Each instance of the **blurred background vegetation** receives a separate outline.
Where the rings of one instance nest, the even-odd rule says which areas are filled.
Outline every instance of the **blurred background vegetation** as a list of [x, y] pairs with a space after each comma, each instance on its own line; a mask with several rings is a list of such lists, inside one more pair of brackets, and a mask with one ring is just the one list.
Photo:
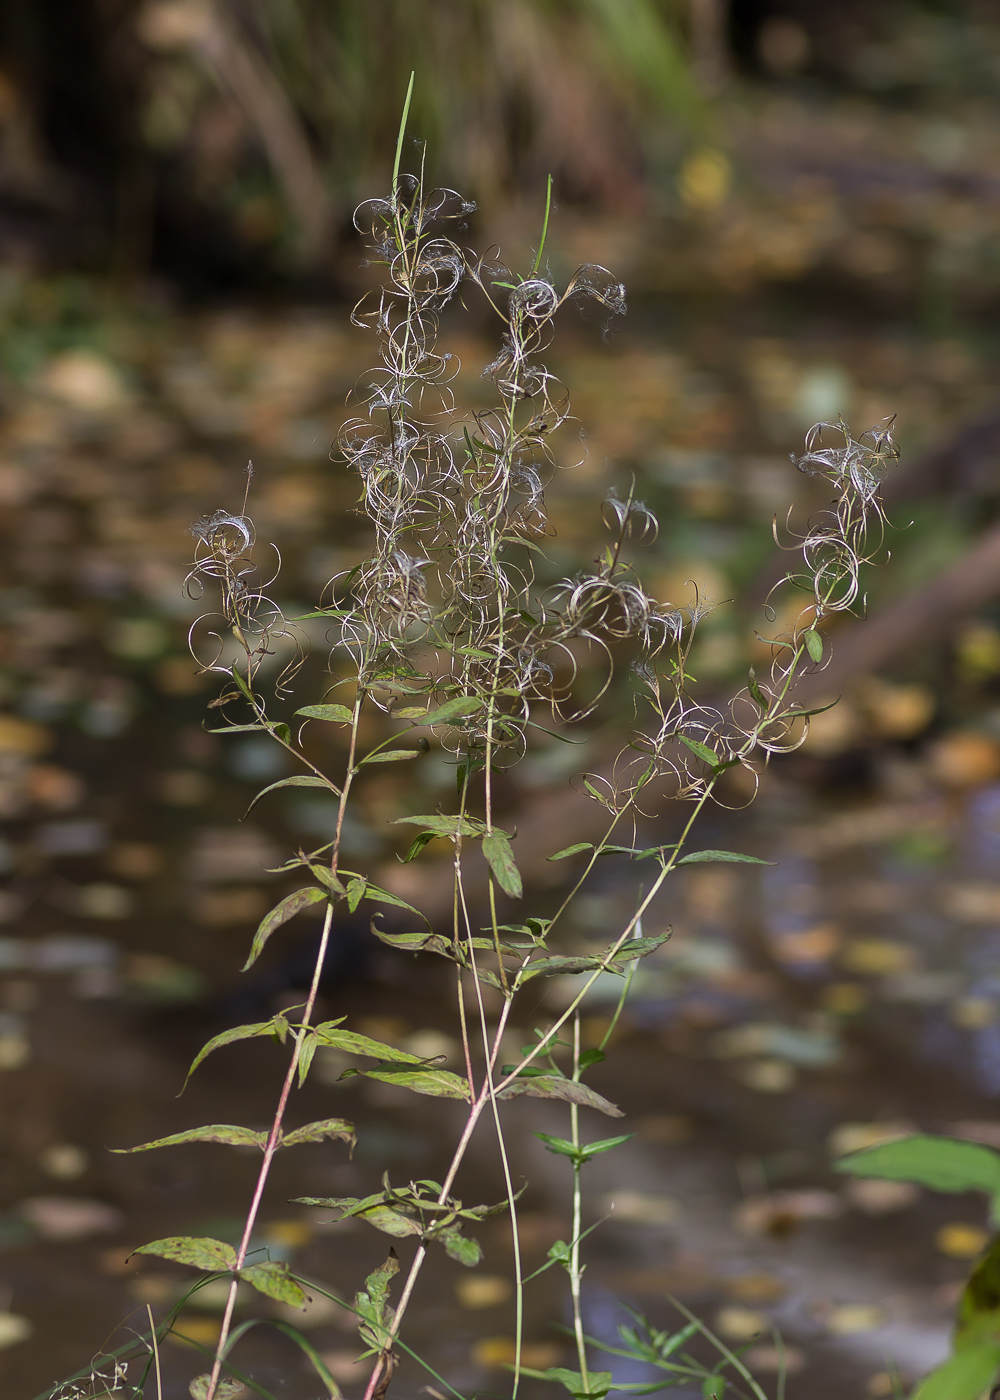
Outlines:
[[[720, 827], [710, 845], [743, 841], [781, 864], [762, 881], [692, 875], [662, 918], [677, 930], [619, 1030], [628, 1073], [607, 1090], [640, 1118], [640, 1148], [660, 1164], [632, 1218], [649, 1230], [651, 1191], [684, 1197], [683, 1171], [710, 1182], [711, 1219], [734, 1221], [722, 1236], [664, 1200], [646, 1264], [624, 1203], [605, 1281], [635, 1300], [672, 1290], [714, 1316], [731, 1341], [777, 1320], [797, 1358], [790, 1399], [892, 1393], [880, 1358], [891, 1349], [916, 1373], [945, 1336], [954, 1286], [984, 1238], [975, 1207], [837, 1193], [824, 1144], [861, 1145], [874, 1120], [989, 1136], [1000, 1086], [1000, 338], [1000, 5], [986, 0], [8, 0], [0, 9], [0, 864], [0, 1118], [0, 1274], [14, 1290], [0, 1333], [6, 1392], [24, 1396], [75, 1364], [128, 1308], [170, 1297], [170, 1276], [127, 1272], [124, 1246], [177, 1229], [225, 1235], [233, 1181], [180, 1148], [176, 1173], [104, 1151], [205, 1117], [266, 1117], [267, 1070], [250, 1085], [224, 1063], [206, 1070], [199, 1102], [173, 1104], [181, 1064], [207, 1032], [295, 995], [311, 937], [244, 989], [235, 976], [254, 922], [284, 890], [264, 871], [300, 840], [324, 839], [330, 815], [300, 792], [240, 823], [253, 791], [285, 770], [255, 738], [224, 741], [205, 732], [206, 688], [185, 651], [196, 605], [182, 595], [193, 519], [242, 502], [247, 458], [256, 464], [249, 513], [286, 560], [277, 595], [295, 613], [366, 549], [353, 485], [328, 453], [372, 350], [346, 313], [373, 278], [351, 222], [357, 201], [384, 191], [407, 77], [417, 72], [410, 132], [426, 145], [430, 176], [478, 201], [468, 240], [530, 267], [549, 172], [557, 199], [547, 254], [555, 278], [592, 259], [626, 281], [631, 310], [609, 333], [568, 316], [552, 355], [586, 433], [584, 461], [552, 490], [555, 565], [571, 570], [596, 547], [602, 491], [633, 474], [664, 526], [643, 567], [657, 597], [679, 599], [691, 579], [713, 600], [736, 600], [707, 619], [693, 670], [713, 695], [762, 661], [760, 604], [783, 567], [770, 535], [773, 512], [823, 503], [788, 463], [810, 423], [842, 414], [859, 428], [896, 413], [904, 461], [888, 488], [895, 560], [871, 578], [870, 621], [837, 637], [825, 687], [844, 696], [799, 754], [770, 772], [750, 837]], [[372, 955], [365, 929], [341, 929], [328, 1011], [366, 1017], [381, 1038], [414, 1036], [413, 985], [446, 1051], [449, 1022], [433, 973]], [[437, 866], [398, 866], [391, 820], [447, 793], [453, 774], [433, 756], [362, 786], [350, 852], [433, 905]], [[501, 798], [527, 836], [519, 853], [544, 901], [552, 878], [533, 858], [530, 821], [577, 823], [562, 797], [569, 774], [613, 750], [630, 718], [626, 703], [578, 747], [539, 744], [505, 782]], [[487, 1304], [457, 1301], [442, 1366], [459, 1387], [483, 1385], [507, 1354], [502, 1279]], [[425, 1125], [373, 1101], [357, 1111], [363, 1173], [435, 1164]], [[480, 407], [491, 332], [474, 301], [466, 319], [447, 317], [442, 340], [460, 357], [459, 400]], [[605, 883], [587, 894], [570, 937], [584, 947], [630, 896], [631, 872], [609, 868]], [[272, 1222], [302, 1267], [338, 1281], [319, 1227], [304, 1217]], [[525, 1205], [544, 1254], [558, 1208], [542, 1187]], [[354, 1187], [321, 1164], [288, 1194]], [[762, 1283], [741, 1293], [727, 1273], [746, 1249]], [[349, 1345], [320, 1317], [316, 1336], [331, 1355]], [[843, 1248], [858, 1267], [823, 1279]], [[322, 629], [309, 685], [321, 686]], [[188, 1320], [210, 1342], [214, 1316]]]

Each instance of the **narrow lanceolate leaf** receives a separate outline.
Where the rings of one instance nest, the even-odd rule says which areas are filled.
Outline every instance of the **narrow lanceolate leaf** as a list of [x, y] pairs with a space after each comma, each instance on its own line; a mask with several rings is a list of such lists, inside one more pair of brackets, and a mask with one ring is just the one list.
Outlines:
[[318, 1044], [315, 1028], [298, 1032], [299, 1046], [299, 1051], [297, 1068], [298, 1086], [300, 1089], [306, 1081], [313, 1061]]
[[263, 1261], [245, 1267], [240, 1270], [240, 1278], [248, 1283], [261, 1293], [277, 1301], [302, 1309], [306, 1307], [307, 1299], [301, 1287], [288, 1273], [288, 1265], [283, 1261]]
[[685, 746], [700, 759], [714, 769], [723, 761], [717, 753], [702, 742], [690, 738], [682, 733], [678, 737]]
[[420, 719], [419, 724], [424, 725], [453, 724], [474, 714], [482, 708], [483, 702], [479, 697], [457, 697], [446, 702]]
[[255, 1146], [263, 1149], [267, 1140], [267, 1133], [235, 1125], [213, 1124], [191, 1129], [127, 1149], [111, 1149], [112, 1152], [122, 1155], [150, 1150], [161, 1147], [199, 1141], [227, 1144], [237, 1146]]
[[596, 1109], [612, 1117], [623, 1117], [623, 1113], [617, 1106], [584, 1084], [557, 1075], [546, 1074], [530, 1077], [517, 1077], [497, 1094], [497, 1098], [508, 1098], [523, 1095], [561, 1100]]
[[295, 712], [297, 716], [337, 723], [351, 723], [353, 719], [353, 713], [349, 708], [341, 704], [318, 704], [302, 707]]
[[211, 1272], [231, 1271], [236, 1265], [236, 1251], [228, 1244], [211, 1237], [168, 1237], [140, 1247], [133, 1253], [153, 1255]]
[[426, 750], [420, 749], [404, 749], [402, 750], [383, 750], [369, 754], [359, 760], [356, 766], [358, 768], [374, 763], [394, 762], [416, 758]]
[[208, 1055], [217, 1049], [240, 1040], [269, 1036], [279, 1039], [283, 1044], [288, 1028], [288, 1022], [284, 1016], [279, 1015], [264, 1023], [251, 1023], [229, 1029], [218, 1034], [205, 1044], [192, 1062], [185, 1080], [185, 1085], [192, 1074]]
[[546, 858], [550, 861], [558, 861], [584, 851], [593, 850], [593, 843], [585, 842], [581, 842], [572, 845], [559, 851]]
[[477, 836], [484, 831], [484, 823], [458, 815], [435, 813], [436, 814], [406, 816], [394, 820], [393, 824], [408, 824], [422, 827], [436, 836], [451, 838], [459, 835], [468, 837]]
[[695, 863], [712, 862], [744, 863], [762, 865], [772, 865], [777, 864], [762, 859], [741, 853], [717, 850], [708, 850], [689, 854], [677, 861], [678, 865]]
[[631, 938], [615, 951], [609, 951], [608, 955], [612, 961], [617, 963], [630, 961], [635, 958], [647, 956], [668, 941], [672, 935], [672, 928], [668, 927], [663, 933], [637, 938]]
[[470, 1098], [468, 1082], [465, 1078], [449, 1071], [436, 1069], [411, 1069], [404, 1065], [391, 1063], [357, 1071], [367, 1077], [407, 1088], [420, 1095], [457, 1099], [468, 1102]]
[[344, 897], [346, 891], [344, 886], [338, 877], [329, 867], [320, 865], [312, 862], [307, 862], [309, 870], [319, 883], [338, 897]]
[[634, 1134], [622, 1135], [585, 1144], [575, 1145], [569, 1140], [554, 1137], [544, 1133], [536, 1131], [532, 1134], [542, 1140], [548, 1150], [557, 1155], [563, 1155], [583, 1163], [631, 1140]]
[[310, 775], [296, 775], [278, 781], [269, 785], [257, 793], [247, 809], [247, 815], [262, 797], [280, 788], [295, 787], [323, 788], [339, 798], [341, 790], [323, 777]]
[[514, 859], [509, 836], [505, 831], [494, 828], [483, 837], [483, 851], [494, 877], [504, 892], [515, 898], [521, 898], [523, 893], [521, 877]]
[[298, 890], [286, 897], [263, 918], [256, 932], [249, 956], [242, 969], [245, 972], [256, 961], [272, 933], [306, 907], [329, 898], [329, 891], [313, 886], [308, 886]]
[[309, 1142], [317, 1142], [327, 1139], [336, 1139], [349, 1142], [353, 1149], [356, 1139], [354, 1125], [346, 1120], [338, 1118], [332, 1118], [325, 1120], [320, 1120], [303, 1126], [285, 1134], [282, 1140], [282, 1147]]
[[824, 649], [824, 645], [822, 636], [815, 628], [811, 628], [805, 634], [804, 638], [807, 651], [811, 660], [817, 663], [822, 660]]

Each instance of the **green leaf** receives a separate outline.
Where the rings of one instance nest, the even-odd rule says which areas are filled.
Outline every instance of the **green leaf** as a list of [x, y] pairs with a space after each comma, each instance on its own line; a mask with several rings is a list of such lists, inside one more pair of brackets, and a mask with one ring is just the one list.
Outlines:
[[349, 1142], [353, 1148], [356, 1141], [354, 1125], [346, 1120], [339, 1118], [331, 1118], [312, 1122], [284, 1135], [281, 1144], [284, 1147], [310, 1142], [318, 1142], [327, 1139], [335, 1139]]
[[571, 845], [548, 857], [547, 860], [552, 861], [558, 861], [581, 852], [594, 849], [593, 843], [587, 842], [582, 842]]
[[824, 649], [823, 637], [814, 627], [805, 632], [804, 639], [807, 652], [812, 661], [817, 663], [822, 660]]
[[387, 1261], [367, 1277], [364, 1289], [357, 1293], [355, 1299], [355, 1312], [360, 1321], [359, 1330], [363, 1340], [377, 1352], [389, 1343], [389, 1329], [394, 1315], [393, 1310], [388, 1304], [389, 1283], [399, 1270], [398, 1260], [393, 1249]]
[[420, 1058], [407, 1052], [359, 1033], [340, 1028], [340, 1021], [322, 1022], [316, 1028], [316, 1033], [321, 1044], [354, 1054], [368, 1056], [380, 1060], [395, 1060], [410, 1064], [421, 1064]]
[[768, 701], [760, 687], [756, 679], [756, 674], [753, 668], [750, 668], [748, 677], [747, 688], [751, 697], [760, 709], [766, 712], [768, 708]]
[[133, 1253], [153, 1255], [211, 1272], [221, 1272], [232, 1271], [236, 1264], [236, 1252], [231, 1245], [211, 1238], [179, 1236], [162, 1239], [137, 1248]]
[[482, 1249], [477, 1240], [463, 1235], [458, 1226], [453, 1225], [435, 1233], [433, 1237], [442, 1243], [449, 1257], [467, 1267], [475, 1267], [482, 1259]]
[[297, 1066], [298, 1086], [300, 1089], [306, 1081], [313, 1061], [318, 1044], [315, 1028], [306, 1031], [299, 1032], [299, 1054]]
[[514, 859], [508, 834], [501, 829], [495, 828], [483, 837], [483, 852], [498, 883], [505, 893], [514, 898], [521, 898], [523, 893], [521, 877]]
[[296, 715], [309, 719], [316, 719], [328, 722], [341, 723], [353, 723], [353, 713], [351, 709], [341, 704], [318, 704], [303, 707], [295, 711]]
[[553, 1074], [545, 1074], [531, 1077], [518, 1077], [497, 1093], [497, 1097], [503, 1099], [524, 1095], [560, 1100], [593, 1108], [612, 1117], [623, 1117], [623, 1112], [608, 1100], [584, 1084]]
[[344, 897], [346, 893], [344, 885], [328, 866], [322, 866], [309, 861], [307, 865], [312, 874], [325, 888], [338, 897]]
[[422, 1095], [470, 1101], [468, 1081], [463, 1077], [446, 1070], [436, 1069], [419, 1069], [413, 1070], [394, 1063], [390, 1064], [380, 1064], [373, 1068], [356, 1071], [366, 1077], [387, 1083], [395, 1084]]
[[672, 937], [672, 928], [668, 928], [660, 934], [628, 939], [622, 946], [608, 955], [613, 962], [625, 962], [646, 956], [660, 947]]
[[288, 1275], [288, 1265], [283, 1261], [265, 1261], [246, 1266], [240, 1270], [240, 1278], [250, 1284], [259, 1292], [270, 1298], [303, 1310], [307, 1302], [307, 1297], [300, 1285]]
[[247, 971], [257, 959], [272, 933], [306, 907], [329, 898], [329, 891], [313, 886], [302, 888], [287, 896], [261, 920], [254, 938], [249, 956], [241, 971]]
[[257, 732], [269, 730], [270, 726], [259, 723], [250, 723], [252, 724], [232, 725], [225, 725], [221, 728], [204, 731], [211, 734], [227, 734], [251, 732]]
[[[241, 1381], [220, 1378], [217, 1382], [215, 1390], [215, 1400], [237, 1400], [245, 1391], [245, 1387]], [[192, 1400], [207, 1400], [211, 1378], [211, 1373], [205, 1373], [190, 1381], [188, 1388], [188, 1393]]]
[[473, 696], [455, 698], [446, 702], [436, 709], [432, 711], [419, 721], [420, 725], [452, 724], [456, 721], [467, 718], [479, 711], [483, 705], [483, 699]]
[[[527, 965], [520, 974], [522, 984], [537, 975], [576, 974], [599, 969], [603, 964], [602, 958], [598, 956], [577, 957], [562, 955], [555, 955], [539, 959]], [[607, 970], [617, 975], [625, 976], [624, 969], [609, 966]]]
[[683, 857], [676, 862], [677, 865], [708, 862], [743, 863], [761, 865], [775, 865], [777, 862], [771, 862], [745, 854], [718, 850], [705, 850], [707, 851], [695, 852]]
[[418, 749], [407, 749], [405, 750], [383, 750], [369, 754], [359, 760], [356, 765], [357, 768], [374, 763], [381, 763], [394, 762], [416, 758], [426, 750]]
[[861, 1176], [915, 1182], [938, 1191], [956, 1193], [974, 1190], [986, 1192], [991, 1198], [994, 1219], [1000, 1216], [1000, 1154], [980, 1144], [938, 1136], [917, 1134], [855, 1152], [835, 1162], [835, 1171]]
[[369, 882], [366, 877], [345, 870], [344, 875], [350, 877], [346, 892], [347, 901], [351, 912], [355, 911], [363, 898], [397, 907], [402, 908], [427, 922], [419, 910], [401, 898], [380, 887]]
[[530, 1377], [552, 1381], [561, 1384], [575, 1400], [602, 1400], [613, 1387], [612, 1373], [607, 1371], [589, 1371], [586, 1383], [581, 1373], [558, 1367], [551, 1367], [543, 1371], [522, 1367], [521, 1373]]
[[401, 863], [408, 863], [415, 859], [430, 842], [436, 839], [440, 839], [436, 833], [429, 831], [423, 831], [416, 836], [408, 848], [404, 856], [400, 858]]
[[262, 1148], [266, 1145], [268, 1134], [263, 1131], [256, 1131], [242, 1126], [213, 1124], [184, 1131], [128, 1149], [109, 1149], [113, 1152], [124, 1155], [162, 1147], [196, 1141], [204, 1141], [239, 1146], [254, 1146]]
[[305, 775], [295, 775], [276, 782], [263, 789], [255, 796], [247, 809], [247, 815], [261, 798], [269, 793], [281, 788], [292, 787], [301, 787], [324, 788], [333, 795], [340, 796], [340, 791], [334, 784], [319, 776]]
[[259, 1023], [251, 1023], [229, 1029], [218, 1034], [205, 1044], [192, 1062], [185, 1079], [185, 1085], [192, 1074], [208, 1055], [217, 1049], [240, 1040], [269, 1036], [279, 1039], [283, 1043], [288, 1027], [285, 1016], [277, 1015], [267, 1022]]
[[680, 741], [693, 753], [713, 769], [719, 767], [723, 761], [716, 752], [701, 742], [690, 738], [683, 734], [677, 734]]
[[959, 1350], [923, 1380], [912, 1396], [912, 1400], [978, 1400], [989, 1388], [1000, 1366], [1000, 1340], [984, 1342]]
[[460, 835], [464, 837], [478, 836], [484, 829], [484, 823], [458, 815], [440, 814], [406, 816], [396, 819], [390, 824], [407, 824], [421, 826], [436, 837], [451, 838]]
[[564, 1155], [582, 1164], [594, 1157], [602, 1154], [630, 1140], [635, 1134], [629, 1134], [596, 1141], [588, 1144], [575, 1145], [567, 1139], [557, 1138], [535, 1130], [532, 1134], [544, 1142], [547, 1149], [557, 1155]]

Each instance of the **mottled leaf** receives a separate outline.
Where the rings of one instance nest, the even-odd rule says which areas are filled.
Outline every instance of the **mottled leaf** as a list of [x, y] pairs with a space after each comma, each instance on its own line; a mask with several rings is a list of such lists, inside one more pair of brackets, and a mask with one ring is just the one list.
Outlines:
[[350, 723], [354, 720], [352, 710], [341, 704], [331, 704], [308, 705], [297, 710], [296, 715], [306, 718], [338, 723]]
[[296, 787], [322, 788], [339, 797], [341, 792], [334, 784], [319, 776], [307, 775], [294, 775], [271, 784], [260, 791], [253, 799], [247, 809], [247, 815], [262, 797], [280, 788]]
[[623, 1112], [608, 1100], [584, 1084], [553, 1074], [544, 1074], [530, 1077], [519, 1076], [497, 1094], [497, 1098], [508, 1098], [523, 1095], [561, 1100], [596, 1109], [612, 1117], [623, 1117]]
[[672, 929], [668, 928], [660, 934], [628, 939], [621, 947], [607, 955], [613, 962], [626, 962], [638, 957], [644, 957], [651, 953], [668, 941], [672, 935]]
[[495, 828], [483, 837], [482, 848], [491, 870], [500, 887], [511, 897], [520, 898], [523, 894], [521, 877], [514, 859], [509, 836], [505, 831]]
[[285, 897], [261, 920], [254, 938], [249, 955], [241, 971], [247, 971], [258, 958], [270, 936], [281, 926], [305, 908], [329, 898], [329, 892], [315, 886], [308, 886], [300, 889]]
[[363, 877], [358, 877], [349, 881], [346, 890], [346, 898], [350, 912], [355, 913], [364, 895], [367, 884], [367, 880]]
[[689, 854], [678, 860], [676, 865], [711, 862], [742, 863], [761, 865], [775, 865], [777, 862], [771, 862], [745, 854], [718, 850], [707, 850]]
[[264, 1261], [243, 1267], [240, 1271], [240, 1278], [264, 1295], [277, 1301], [302, 1309], [306, 1307], [307, 1299], [302, 1287], [289, 1275], [287, 1264], [283, 1261]]
[[137, 1248], [133, 1253], [153, 1255], [211, 1272], [231, 1271], [236, 1265], [236, 1252], [231, 1245], [212, 1238], [179, 1236], [162, 1239]]
[[282, 1146], [290, 1146], [308, 1142], [317, 1142], [327, 1139], [336, 1139], [348, 1142], [353, 1146], [356, 1140], [353, 1124], [341, 1118], [331, 1118], [313, 1122], [285, 1134], [282, 1140]]
[[254, 1146], [263, 1148], [267, 1140], [268, 1133], [234, 1125], [213, 1124], [184, 1131], [128, 1149], [109, 1149], [113, 1152], [124, 1155], [187, 1142], [202, 1141], [239, 1146]]
[[309, 870], [322, 885], [332, 893], [339, 897], [343, 897], [346, 893], [344, 885], [328, 866], [324, 866], [311, 862], [307, 862]]
[[381, 1064], [373, 1068], [360, 1070], [365, 1077], [407, 1088], [416, 1093], [427, 1096], [457, 1099], [468, 1102], [470, 1098], [468, 1082], [465, 1078], [449, 1071], [431, 1068], [411, 1070], [406, 1067], [393, 1064]]
[[484, 829], [484, 823], [458, 815], [436, 813], [436, 814], [406, 816], [394, 820], [393, 824], [407, 824], [420, 826], [437, 836], [449, 838], [459, 835], [471, 837], [480, 834]]
[[269, 1036], [279, 1039], [283, 1044], [288, 1028], [288, 1022], [284, 1016], [278, 1015], [266, 1022], [241, 1025], [219, 1033], [205, 1044], [192, 1062], [185, 1079], [185, 1086], [190, 1076], [206, 1057], [217, 1049], [240, 1040]]
[[475, 1267], [482, 1259], [482, 1250], [479, 1242], [472, 1238], [463, 1235], [457, 1226], [450, 1226], [435, 1233], [434, 1238], [442, 1243], [449, 1257], [467, 1267]]
[[[246, 1388], [241, 1381], [220, 1378], [217, 1382], [214, 1394], [216, 1400], [236, 1400], [245, 1393]], [[192, 1400], [207, 1400], [211, 1378], [211, 1373], [205, 1373], [190, 1381], [188, 1388], [188, 1393]]]

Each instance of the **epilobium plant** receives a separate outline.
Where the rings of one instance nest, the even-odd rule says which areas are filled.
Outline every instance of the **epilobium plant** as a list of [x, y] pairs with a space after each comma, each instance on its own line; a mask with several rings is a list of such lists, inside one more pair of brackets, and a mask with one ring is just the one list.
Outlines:
[[[809, 718], [789, 697], [797, 675], [823, 662], [822, 623], [859, 603], [859, 571], [882, 543], [879, 485], [894, 452], [888, 424], [856, 439], [842, 423], [814, 428], [797, 467], [828, 482], [834, 504], [798, 538], [803, 609], [792, 631], [770, 639], [774, 663], [721, 710], [700, 705], [690, 696], [688, 662], [706, 601], [663, 602], [645, 590], [633, 560], [638, 546], [656, 537], [657, 521], [636, 496], [608, 494], [601, 508], [609, 542], [592, 568], [551, 585], [539, 580], [549, 528], [544, 494], [558, 467], [550, 440], [570, 414], [566, 391], [539, 359], [567, 302], [591, 301], [613, 315], [625, 312], [624, 288], [603, 268], [585, 265], [560, 288], [543, 272], [544, 231], [533, 267], [524, 276], [470, 253], [458, 240], [471, 206], [450, 190], [426, 190], [422, 176], [397, 173], [390, 194], [363, 206], [357, 219], [384, 271], [383, 286], [355, 308], [353, 322], [373, 334], [380, 361], [338, 443], [375, 536], [369, 557], [337, 580], [322, 615], [332, 638], [327, 694], [295, 711], [295, 728], [275, 717], [262, 677], [275, 640], [292, 630], [257, 579], [252, 522], [222, 510], [198, 524], [194, 578], [219, 591], [218, 650], [203, 663], [223, 676], [223, 732], [265, 734], [294, 757], [301, 771], [264, 790], [305, 785], [327, 794], [333, 815], [333, 840], [286, 863], [304, 883], [262, 919], [246, 967], [291, 917], [311, 904], [323, 908], [322, 933], [305, 1004], [214, 1036], [197, 1055], [191, 1070], [222, 1045], [264, 1036], [283, 1048], [288, 1067], [268, 1131], [218, 1124], [190, 1129], [132, 1151], [196, 1140], [258, 1146], [261, 1163], [239, 1244], [180, 1236], [143, 1245], [139, 1252], [176, 1260], [230, 1285], [213, 1367], [191, 1386], [199, 1400], [230, 1394], [235, 1346], [248, 1324], [232, 1328], [240, 1280], [271, 1298], [301, 1306], [304, 1289], [285, 1264], [251, 1254], [251, 1241], [275, 1154], [304, 1141], [353, 1142], [353, 1126], [339, 1117], [294, 1127], [294, 1098], [321, 1047], [333, 1047], [357, 1062], [347, 1072], [464, 1104], [464, 1121], [442, 1180], [381, 1181], [365, 1196], [308, 1200], [415, 1246], [397, 1284], [395, 1253], [359, 1288], [353, 1307], [372, 1368], [365, 1400], [384, 1396], [405, 1337], [405, 1320], [428, 1250], [441, 1249], [471, 1269], [481, 1258], [474, 1225], [498, 1210], [511, 1215], [519, 1318], [513, 1385], [518, 1385], [523, 1278], [517, 1244], [517, 1197], [505, 1147], [504, 1103], [521, 1094], [565, 1103], [567, 1136], [540, 1135], [548, 1150], [567, 1158], [572, 1174], [572, 1234], [551, 1249], [548, 1262], [567, 1270], [572, 1302], [576, 1367], [540, 1372], [575, 1396], [599, 1397], [614, 1389], [611, 1373], [592, 1369], [581, 1303], [582, 1177], [588, 1161], [627, 1140], [621, 1135], [585, 1142], [580, 1107], [620, 1119], [621, 1111], [584, 1082], [608, 1046], [581, 1046], [580, 1006], [599, 977], [619, 976], [625, 993], [637, 963], [669, 935], [644, 936], [642, 918], [675, 869], [691, 862], [753, 860], [732, 852], [689, 849], [694, 825], [728, 770], [741, 766], [756, 776], [769, 757], [801, 744]], [[638, 717], [617, 761], [581, 782], [607, 818], [601, 839], [553, 851], [549, 859], [573, 861], [575, 879], [554, 915], [539, 918], [523, 890], [511, 833], [498, 820], [494, 777], [523, 757], [528, 727], [578, 723], [598, 706], [619, 657], [627, 654]], [[315, 1015], [322, 968], [337, 917], [366, 905], [373, 937], [395, 949], [432, 952], [453, 965], [462, 1073]], [[342, 838], [358, 780], [372, 765], [410, 761], [433, 742], [450, 754], [457, 778], [455, 801], [399, 821], [415, 829], [405, 860], [414, 860], [435, 837], [452, 843], [453, 918], [444, 929], [345, 860]], [[650, 869], [637, 906], [598, 955], [579, 957], [559, 953], [557, 935], [575, 896], [607, 852], [624, 852]], [[462, 289], [481, 293], [499, 325], [499, 351], [484, 372], [495, 392], [495, 406], [462, 417], [451, 400], [452, 361], [437, 348], [438, 317]], [[699, 1380], [706, 1395], [764, 1394], [738, 1358], [713, 1338], [720, 1359], [713, 1369], [685, 1353], [687, 1339], [705, 1328], [691, 1317], [679, 1333], [623, 1328], [622, 1347], [663, 1371], [662, 1387]], [[500, 1061], [515, 1002], [538, 977], [577, 973], [578, 992], [514, 1065]], [[454, 1189], [473, 1131], [484, 1116], [493, 1123], [508, 1196], [499, 1204], [465, 1204]], [[633, 835], [639, 810], [664, 793], [691, 805], [678, 839], [640, 850]], [[337, 726], [346, 756], [334, 772], [316, 763], [302, 743], [306, 725]], [[574, 685], [583, 655], [602, 660], [598, 698], [579, 704]], [[421, 926], [413, 932], [387, 932], [378, 921], [382, 906], [402, 908]], [[381, 715], [389, 736], [368, 747], [371, 713]], [[337, 1385], [309, 1347], [330, 1394]], [[483, 987], [500, 1010], [487, 1016]]]

